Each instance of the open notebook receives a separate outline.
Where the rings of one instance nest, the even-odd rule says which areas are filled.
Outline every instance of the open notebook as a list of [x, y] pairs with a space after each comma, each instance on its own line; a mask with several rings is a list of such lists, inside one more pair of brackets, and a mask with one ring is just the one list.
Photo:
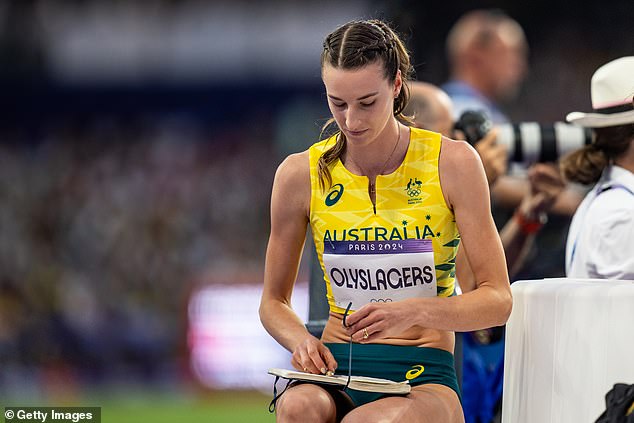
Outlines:
[[274, 368], [268, 370], [268, 374], [291, 380], [296, 380], [316, 383], [321, 384], [336, 385], [344, 387], [348, 385], [348, 388], [360, 391], [393, 394], [408, 394], [411, 389], [409, 382], [405, 381], [401, 382], [397, 382], [385, 379], [357, 376], [351, 376], [349, 384], [347, 375], [334, 375], [330, 376], [326, 375], [307, 373], [300, 371]]

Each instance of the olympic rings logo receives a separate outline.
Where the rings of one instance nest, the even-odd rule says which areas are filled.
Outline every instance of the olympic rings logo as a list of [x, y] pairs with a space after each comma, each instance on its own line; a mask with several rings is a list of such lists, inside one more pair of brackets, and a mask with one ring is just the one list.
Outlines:
[[417, 179], [419, 178], [414, 178], [413, 180], [411, 177], [405, 189], [407, 193], [410, 197], [416, 197], [420, 195], [422, 190], [423, 182]]
[[371, 299], [370, 302], [382, 303], [393, 302], [393, 300], [389, 298], [385, 298], [387, 299]]

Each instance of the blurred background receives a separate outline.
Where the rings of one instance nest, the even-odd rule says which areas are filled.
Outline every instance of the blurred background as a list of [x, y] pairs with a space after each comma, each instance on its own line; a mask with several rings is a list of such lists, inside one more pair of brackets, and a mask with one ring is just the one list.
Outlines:
[[[403, 35], [413, 56], [418, 79], [440, 84], [448, 78], [444, 42], [450, 27], [465, 11], [482, 7], [500, 7], [524, 27], [530, 47], [530, 72], [517, 99], [503, 106], [514, 121], [560, 122], [570, 110], [590, 110], [589, 79], [596, 68], [609, 60], [634, 53], [634, 36], [631, 31], [634, 6], [631, 0], [603, 2], [549, 1], [322, 1], [83, 0], [1, 0], [0, 5], [0, 406], [55, 403], [103, 406], [103, 421], [134, 421], [151, 416], [153, 421], [273, 421], [267, 410], [273, 379], [266, 374], [267, 367], [288, 367], [289, 356], [262, 330], [257, 315], [269, 221], [268, 201], [275, 168], [287, 154], [303, 150], [316, 140], [328, 114], [320, 78], [319, 59], [324, 35], [350, 19], [378, 17], [390, 20]], [[299, 315], [307, 316], [308, 264], [303, 262], [294, 299]]]

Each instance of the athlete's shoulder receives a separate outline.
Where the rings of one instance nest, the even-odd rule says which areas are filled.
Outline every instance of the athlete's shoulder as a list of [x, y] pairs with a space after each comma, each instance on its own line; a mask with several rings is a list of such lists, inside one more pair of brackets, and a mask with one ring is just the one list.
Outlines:
[[413, 150], [414, 157], [423, 158], [429, 160], [436, 161], [441, 149], [441, 143], [442, 135], [439, 133], [414, 127], [410, 127], [410, 145], [412, 152]]
[[481, 166], [481, 160], [476, 150], [468, 143], [464, 141], [452, 139], [442, 136], [441, 149], [441, 161], [450, 166], [464, 167], [468, 168], [472, 166]]
[[460, 198], [468, 187], [469, 193], [473, 194], [477, 193], [488, 199], [490, 195], [488, 189], [485, 172], [480, 158], [476, 150], [465, 141], [459, 141], [443, 137], [441, 151], [439, 159], [439, 172], [442, 186], [445, 193], [447, 202], [453, 208], [456, 200]]
[[308, 150], [302, 152], [292, 154], [285, 158], [278, 167], [275, 176], [272, 193], [272, 205], [283, 204], [284, 210], [301, 210], [302, 213], [307, 213], [310, 195], [310, 169], [308, 157]]
[[299, 182], [304, 179], [309, 177], [310, 168], [309, 161], [309, 149], [301, 152], [291, 154], [284, 159], [277, 168], [276, 176], [276, 180], [292, 182], [293, 181]]

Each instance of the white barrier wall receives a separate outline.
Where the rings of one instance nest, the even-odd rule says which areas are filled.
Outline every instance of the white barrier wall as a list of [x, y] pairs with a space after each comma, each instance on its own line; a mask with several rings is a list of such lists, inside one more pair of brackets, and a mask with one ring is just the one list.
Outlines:
[[507, 325], [506, 335], [502, 423], [570, 423], [594, 422], [605, 408], [605, 395], [617, 382], [634, 384], [634, 281], [598, 280], [581, 280], [562, 278], [517, 282], [512, 285], [514, 300], [513, 310]]

